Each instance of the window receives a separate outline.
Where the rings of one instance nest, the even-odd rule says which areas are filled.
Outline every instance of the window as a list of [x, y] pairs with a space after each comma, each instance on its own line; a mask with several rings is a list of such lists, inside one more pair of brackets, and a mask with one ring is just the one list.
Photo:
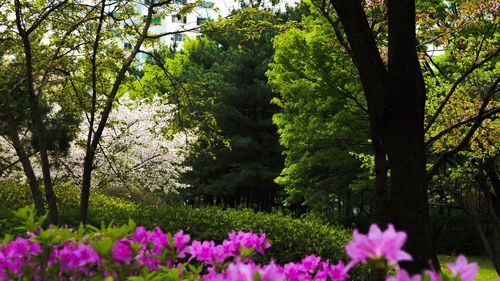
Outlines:
[[201, 1], [198, 5], [199, 7], [206, 8], [213, 8], [214, 4], [214, 2], [208, 1]]
[[174, 34], [171, 38], [172, 41], [184, 41], [184, 35], [182, 34]]
[[152, 22], [153, 25], [161, 25], [161, 18], [159, 17], [153, 17], [151, 22]]
[[206, 18], [197, 17], [197, 25], [200, 25], [208, 21], [208, 19]]
[[184, 25], [187, 21], [187, 17], [185, 16], [176, 15], [172, 15], [172, 23], [184, 23]]
[[125, 42], [124, 44], [124, 48], [127, 49], [132, 49], [132, 44], [129, 42]]

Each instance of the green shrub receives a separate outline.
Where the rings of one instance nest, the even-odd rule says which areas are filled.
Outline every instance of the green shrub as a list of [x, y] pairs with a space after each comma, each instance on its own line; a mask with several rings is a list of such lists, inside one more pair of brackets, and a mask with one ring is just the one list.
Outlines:
[[[313, 253], [329, 259], [347, 259], [343, 249], [350, 238], [350, 232], [342, 228], [329, 225], [313, 218], [301, 219], [295, 219], [280, 213], [269, 214], [245, 209], [224, 209], [213, 207], [197, 209], [187, 206], [168, 206], [160, 208], [141, 205], [122, 199], [94, 192], [90, 197], [89, 223], [98, 227], [101, 223], [121, 225], [126, 223], [130, 217], [138, 224], [150, 228], [160, 226], [164, 231], [172, 232], [182, 229], [191, 234], [194, 239], [220, 242], [227, 237], [227, 233], [233, 230], [262, 231], [266, 233], [272, 244], [266, 255], [266, 260], [273, 259], [279, 263], [299, 260], [306, 255]], [[4, 209], [0, 215], [0, 235], [12, 231], [13, 224], [11, 212], [7, 211], [16, 209], [32, 203], [28, 187], [14, 184], [0, 185], [0, 210]], [[61, 225], [78, 226], [79, 202], [79, 189], [71, 186], [56, 186]]]
[[[484, 248], [478, 231], [471, 217], [464, 214], [452, 214], [451, 216], [447, 216], [434, 214], [430, 216], [431, 222], [431, 226], [434, 232], [434, 239], [437, 252], [441, 254], [462, 254], [475, 256], [484, 254]], [[486, 216], [481, 216], [480, 219], [481, 224], [487, 235], [490, 234], [487, 230], [490, 222]]]

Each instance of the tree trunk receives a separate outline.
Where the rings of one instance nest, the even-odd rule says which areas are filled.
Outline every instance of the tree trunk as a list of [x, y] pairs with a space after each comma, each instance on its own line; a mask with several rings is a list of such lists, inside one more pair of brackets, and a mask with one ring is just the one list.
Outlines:
[[[93, 136], [92, 137], [93, 124], [90, 124], [89, 133], [87, 141], [85, 159], [84, 158], [80, 209], [80, 219], [82, 223], [86, 223], [88, 219], [88, 211], [91, 183], [91, 179], [95, 154], [105, 128], [109, 119], [116, 96], [130, 66], [139, 52], [142, 45], [148, 35], [148, 31], [150, 26], [155, 7], [157, 7], [161, 4], [155, 4], [153, 0], [149, 5], [147, 15], [145, 20], [145, 24], [137, 41], [132, 51], [129, 55], [117, 74], [116, 78], [108, 95], [107, 96], [106, 104], [102, 110], [101, 118]], [[102, 21], [106, 15], [104, 12], [104, 6], [105, 2], [103, 0], [101, 12], [100, 21]], [[99, 35], [96, 35], [96, 42], [98, 43]], [[98, 44], [94, 44], [94, 48], [98, 48]], [[171, 2], [169, 1], [164, 3], [167, 4]], [[93, 109], [93, 113], [95, 113], [95, 109]]]
[[19, 0], [15, 0], [16, 10], [16, 23], [19, 34], [23, 42], [24, 53], [25, 55], [26, 79], [26, 84], [28, 93], [28, 97], [32, 123], [40, 155], [45, 193], [46, 198], [49, 209], [49, 214], [48, 221], [52, 224], [57, 224], [58, 220], [57, 200], [52, 185], [52, 183], [46, 138], [43, 116], [41, 112], [39, 99], [35, 92], [33, 74], [33, 66], [30, 37], [29, 39], [30, 34], [24, 29], [21, 16], [21, 4]]
[[[425, 87], [416, 52], [415, 24], [415, 0], [387, 0], [389, 35], [389, 64], [387, 70], [378, 50], [373, 34], [360, 1], [344, 0], [331, 0], [345, 31], [350, 48], [351, 56], [360, 76], [368, 106], [371, 135], [375, 152], [376, 188], [373, 211], [376, 222], [392, 221], [398, 229], [406, 231], [408, 238], [406, 249], [413, 257], [413, 262], [402, 263], [403, 267], [413, 273], [429, 267], [432, 261], [434, 268], [439, 268], [437, 259], [431, 240], [428, 214], [425, 165], [426, 159], [424, 137], [424, 123]], [[387, 179], [387, 170], [390, 170], [390, 178]]]
[[426, 156], [424, 134], [425, 85], [421, 71], [416, 48], [415, 19], [415, 0], [388, 0], [389, 42], [389, 63], [388, 67], [390, 83], [389, 93], [384, 104], [384, 115], [388, 120], [382, 127], [391, 173], [390, 181], [391, 191], [391, 201], [393, 222], [397, 227], [406, 231], [408, 235], [406, 247], [413, 257], [413, 261], [401, 265], [414, 274], [431, 265], [439, 269], [431, 238], [428, 213], [428, 202], [426, 184]]
[[388, 179], [387, 174], [388, 168], [387, 163], [386, 154], [383, 150], [381, 139], [372, 138], [374, 146], [375, 156], [375, 193], [372, 211], [372, 214], [374, 222], [380, 225], [386, 225], [391, 222], [390, 211], [390, 189], [388, 183]]
[[[497, 274], [500, 274], [500, 178], [496, 170], [495, 162], [495, 158], [491, 158], [486, 161], [485, 169], [492, 186], [494, 192], [491, 192], [488, 187], [483, 188], [482, 191], [489, 194], [485, 194], [488, 200], [490, 207], [489, 209], [492, 215], [493, 219], [493, 249], [492, 262], [495, 267]], [[481, 170], [481, 175], [483, 175]]]
[[41, 216], [44, 215], [45, 211], [43, 200], [43, 196], [38, 183], [37, 179], [30, 161], [28, 156], [20, 140], [17, 130], [16, 126], [12, 123], [10, 123], [14, 121], [8, 120], [9, 132], [9, 138], [12, 142], [14, 148], [19, 159], [21, 163], [25, 174], [28, 180], [34, 203], [37, 214]]
[[88, 147], [85, 155], [83, 167], [82, 184], [80, 200], [80, 221], [85, 225], [88, 221], [88, 214], [89, 202], [91, 183], [91, 174], [93, 170], [93, 163], [95, 155], [95, 151], [91, 151], [92, 147]]

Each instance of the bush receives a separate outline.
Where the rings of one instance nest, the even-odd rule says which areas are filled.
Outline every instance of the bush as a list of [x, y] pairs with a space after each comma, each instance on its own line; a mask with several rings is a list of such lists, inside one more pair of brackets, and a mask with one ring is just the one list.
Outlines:
[[[15, 237], [9, 236], [0, 241], [0, 280], [84, 280], [103, 281], [124, 280], [217, 281], [275, 281], [279, 280], [298, 281], [341, 281], [353, 279], [353, 270], [368, 263], [371, 270], [377, 270], [377, 280], [456, 280], [469, 281], [474, 280], [479, 268], [477, 263], [469, 263], [464, 256], [458, 257], [457, 262], [446, 264], [450, 273], [445, 272], [427, 271], [421, 275], [417, 274], [412, 277], [405, 270], [397, 267], [399, 262], [412, 260], [411, 256], [403, 250], [407, 235], [390, 225], [382, 232], [377, 225], [371, 225], [368, 235], [356, 233], [345, 249], [349, 257], [349, 262], [340, 260], [325, 260], [315, 255], [306, 256], [298, 262], [289, 262], [281, 266], [273, 262], [263, 263], [255, 262], [255, 257], [266, 255], [266, 251], [271, 246], [264, 233], [242, 232], [231, 232], [222, 243], [194, 240], [181, 230], [174, 234], [164, 232], [156, 227], [152, 232], [143, 227], [138, 227], [131, 221], [126, 225], [118, 227], [104, 227], [100, 228], [80, 226], [76, 229], [60, 227], [40, 228], [44, 219], [36, 218], [34, 207], [26, 207], [16, 211], [16, 216], [21, 222], [20, 228], [28, 231], [28, 235]], [[396, 269], [395, 276], [386, 276], [389, 271], [389, 265]]]
[[[484, 254], [484, 248], [476, 226], [475, 226], [471, 217], [464, 214], [453, 214], [450, 216], [438, 215], [431, 215], [431, 225], [434, 232], [433, 236], [435, 243], [437, 252], [441, 254], [454, 254], [458, 253], [475, 256]], [[480, 221], [483, 227], [487, 228], [489, 224], [487, 217], [480, 217]]]
[[[269, 214], [243, 209], [230, 209], [224, 210], [214, 207], [198, 209], [187, 206], [168, 206], [161, 208], [141, 205], [122, 199], [94, 192], [90, 197], [89, 223], [96, 226], [112, 223], [116, 225], [124, 225], [131, 217], [137, 224], [150, 228], [160, 226], [164, 231], [171, 232], [183, 229], [195, 239], [202, 240], [213, 240], [217, 242], [223, 241], [232, 230], [239, 230], [261, 232], [265, 232], [270, 240], [272, 245], [260, 262], [266, 262], [273, 258], [277, 263], [285, 263], [291, 261], [298, 261], [308, 254], [316, 254], [325, 258], [337, 260], [345, 258], [344, 247], [351, 238], [350, 232], [342, 228], [327, 225], [320, 221], [311, 218], [303, 219], [294, 219], [279, 213]], [[71, 186], [57, 186], [55, 190], [57, 195], [60, 214], [60, 225], [78, 226], [79, 200], [79, 189]], [[9, 183], [0, 186], [0, 206], [8, 206], [8, 209], [13, 210], [32, 203], [28, 187]], [[11, 212], [3, 211], [0, 215], [1, 234], [11, 233], [14, 225]]]

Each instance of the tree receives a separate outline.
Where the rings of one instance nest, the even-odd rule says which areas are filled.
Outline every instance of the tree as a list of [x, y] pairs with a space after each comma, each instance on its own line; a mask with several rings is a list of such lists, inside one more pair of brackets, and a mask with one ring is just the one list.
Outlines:
[[[45, 211], [42, 193], [40, 187], [27, 151], [19, 135], [18, 130], [22, 123], [25, 123], [28, 117], [23, 115], [24, 111], [20, 109], [27, 106], [26, 101], [23, 97], [25, 96], [22, 84], [18, 83], [23, 80], [15, 77], [16, 71], [6, 71], [7, 69], [12, 70], [14, 67], [2, 66], [2, 72], [6, 74], [1, 82], [0, 91], [1, 95], [0, 102], [0, 107], [3, 111], [0, 115], [1, 125], [1, 135], [6, 137], [11, 143], [4, 143], [7, 145], [11, 144], [15, 151], [18, 157], [18, 161], [21, 162], [23, 170], [27, 178], [31, 191], [36, 211], [39, 215], [43, 215]], [[4, 169], [2, 166], [2, 171], [15, 166], [15, 162], [4, 160], [8, 163]], [[11, 158], [8, 154], [2, 159], [7, 159]], [[9, 73], [13, 74], [14, 77], [10, 77]], [[2, 150], [8, 150], [6, 147]]]
[[[339, 42], [350, 56], [359, 74], [367, 103], [370, 127], [370, 136], [374, 147], [375, 186], [376, 184], [374, 215], [378, 223], [394, 222], [399, 228], [406, 230], [409, 236], [408, 250], [412, 253], [415, 261], [402, 265], [411, 271], [418, 271], [428, 265], [428, 260], [432, 259], [436, 267], [437, 262], [429, 235], [427, 196], [427, 180], [443, 164], [444, 160], [463, 149], [488, 113], [486, 109], [488, 102], [482, 104], [470, 130], [458, 143], [456, 147], [441, 154], [430, 170], [426, 172], [426, 148], [424, 136], [426, 129], [424, 119], [426, 96], [425, 83], [420, 65], [418, 50], [424, 50], [428, 43], [418, 44], [416, 34], [416, 1], [359, 1], [332, 0], [330, 1], [313, 1], [323, 16], [327, 19]], [[418, 1], [419, 5], [443, 7], [447, 3], [439, 1], [434, 2]], [[429, 26], [448, 26], [431, 16], [431, 21], [434, 25], [423, 25], [428, 35]], [[422, 14], [435, 15], [428, 10], [422, 10]], [[449, 10], [457, 10], [453, 3]], [[492, 16], [482, 13], [480, 17]], [[477, 6], [480, 1], [471, 1]], [[457, 80], [457, 84], [461, 83], [462, 79]], [[479, 67], [474, 64], [473, 69]]]
[[[498, 215], [494, 207], [497, 202], [495, 195], [496, 170], [495, 163], [498, 153], [498, 140], [499, 136], [498, 115], [500, 111], [498, 104], [500, 54], [497, 22], [498, 12], [498, 4], [493, 1], [456, 1], [458, 2], [432, 6], [423, 6], [422, 10], [432, 11], [431, 16], [421, 16], [418, 23], [426, 30], [430, 30], [429, 26], [434, 25], [433, 32], [422, 32], [422, 41], [431, 42], [436, 47], [444, 50], [441, 55], [433, 55], [429, 52], [423, 59], [428, 92], [426, 122], [426, 146], [432, 167], [428, 172], [429, 189], [436, 203], [465, 211], [476, 225], [485, 249], [496, 268], [500, 273], [500, 260], [499, 241]], [[477, 217], [480, 213], [491, 218], [493, 233], [491, 243]], [[479, 201], [483, 204], [472, 204]], [[435, 25], [436, 21], [441, 24]]]
[[356, 71], [336, 40], [327, 20], [319, 14], [317, 10], [309, 4], [304, 4], [297, 9], [312, 9], [302, 16], [302, 20], [274, 38], [275, 55], [267, 73], [270, 83], [280, 95], [272, 101], [280, 107], [280, 112], [274, 115], [273, 120], [278, 125], [281, 143], [285, 150], [286, 159], [285, 167], [277, 181], [287, 192], [286, 204], [291, 205], [301, 205], [307, 209], [332, 214], [341, 219], [351, 215], [353, 206], [364, 212], [363, 203], [354, 205], [354, 197], [359, 193], [359, 197], [367, 190], [371, 190], [369, 181], [359, 186], [359, 180], [367, 180], [362, 174], [361, 164], [354, 154], [359, 153], [370, 153], [366, 107], [360, 83], [356, 81]]
[[[92, 183], [92, 189], [107, 190], [128, 191], [129, 195], [138, 188], [141, 193], [150, 192], [167, 193], [186, 188], [185, 184], [180, 183], [180, 176], [191, 168], [183, 165], [190, 144], [192, 140], [182, 133], [176, 134], [170, 142], [165, 138], [162, 131], [172, 120], [172, 105], [162, 103], [159, 98], [152, 99], [132, 100], [127, 96], [119, 98], [119, 103], [110, 116], [108, 126], [104, 131], [95, 158], [95, 168]], [[85, 153], [86, 125], [84, 122], [77, 139], [71, 144], [71, 148], [67, 155], [59, 160], [61, 168], [56, 171], [58, 178], [66, 182], [71, 182], [80, 185], [83, 160]]]
[[[46, 98], [52, 95], [57, 88], [55, 85], [61, 81], [54, 71], [55, 67], [52, 63], [56, 61], [64, 61], [65, 55], [71, 55], [75, 48], [67, 45], [71, 33], [75, 28], [70, 31], [64, 31], [60, 22], [65, 13], [65, 24], [72, 25], [79, 21], [78, 17], [82, 15], [82, 11], [78, 5], [72, 6], [69, 1], [39, 1], [35, 2], [17, 1], [4, 1], [0, 15], [3, 20], [2, 25], [1, 38], [3, 53], [3, 66], [14, 74], [8, 77], [18, 79], [10, 82], [14, 87], [3, 95], [2, 106], [6, 113], [4, 121], [9, 127], [9, 137], [17, 152], [30, 185], [38, 212], [44, 212], [39, 197], [37, 178], [34, 172], [29, 156], [36, 154], [39, 157], [46, 199], [49, 209], [49, 222], [57, 223], [57, 208], [56, 199], [53, 191], [50, 167], [49, 153], [57, 153], [60, 149], [65, 150], [67, 144], [71, 139], [71, 133], [61, 128], [61, 117], [65, 118], [72, 115], [73, 111], [62, 106], [63, 110], [50, 112], [52, 107]], [[31, 141], [23, 141], [19, 133], [24, 127], [29, 129], [28, 137]], [[50, 39], [47, 32], [50, 28], [52, 37], [63, 37], [52, 45], [46, 45]], [[66, 138], [57, 140], [58, 136], [54, 132], [62, 133], [61, 137]], [[34, 152], [30, 151], [32, 146]], [[75, 120], [65, 120], [71, 122]]]
[[[137, 71], [131, 71], [137, 55], [145, 42], [151, 42], [163, 36], [179, 32], [150, 34], [149, 29], [153, 15], [160, 16], [164, 15], [172, 1], [146, 1], [138, 3], [134, 1], [108, 1], [104, 0], [84, 2], [64, 0], [58, 1], [27, 1], [15, 0], [0, 11], [0, 17], [6, 21], [1, 31], [2, 42], [15, 42], [9, 46], [8, 54], [23, 65], [23, 78], [30, 120], [30, 127], [42, 168], [45, 192], [49, 207], [51, 223], [57, 223], [57, 210], [56, 199], [52, 189], [51, 169], [57, 166], [50, 160], [57, 161], [55, 155], [49, 155], [51, 148], [47, 137], [51, 135], [53, 123], [46, 119], [45, 115], [49, 116], [53, 114], [69, 119], [63, 114], [67, 111], [78, 117], [84, 111], [85, 120], [88, 124], [85, 153], [82, 176], [81, 213], [81, 222], [87, 222], [88, 204], [95, 156], [103, 133], [116, 99], [125, 89], [120, 86], [136, 77]], [[190, 11], [196, 4], [190, 4], [182, 8], [182, 14]], [[72, 124], [70, 129], [76, 132], [78, 126]], [[52, 109], [43, 108], [48, 104], [53, 105]], [[131, 49], [126, 48], [130, 43]], [[146, 11], [144, 17], [142, 10]]]
[[[265, 74], [267, 63], [272, 54], [271, 38], [277, 33], [280, 21], [272, 12], [254, 8], [246, 8], [232, 14], [230, 18], [206, 25], [203, 31], [208, 37], [184, 43], [184, 50], [166, 59], [164, 70], [157, 66], [147, 71], [141, 84], [147, 85], [161, 73], [165, 79], [157, 84], [155, 91], [177, 106], [177, 116], [182, 129], [192, 128], [199, 133], [214, 129], [210, 124], [216, 124], [219, 137], [215, 139], [201, 137], [186, 163], [194, 169], [184, 177], [191, 187], [182, 192], [187, 199], [194, 204], [202, 204], [206, 205], [221, 204], [232, 207], [243, 205], [262, 210], [269, 210], [274, 207], [278, 199], [279, 189], [274, 180], [282, 166], [281, 150], [278, 142], [276, 129], [271, 120], [276, 108], [269, 103], [274, 94], [269, 88]], [[182, 95], [170, 94], [178, 90], [182, 84]], [[165, 76], [165, 70], [173, 77]], [[199, 123], [194, 120], [206, 120]]]

